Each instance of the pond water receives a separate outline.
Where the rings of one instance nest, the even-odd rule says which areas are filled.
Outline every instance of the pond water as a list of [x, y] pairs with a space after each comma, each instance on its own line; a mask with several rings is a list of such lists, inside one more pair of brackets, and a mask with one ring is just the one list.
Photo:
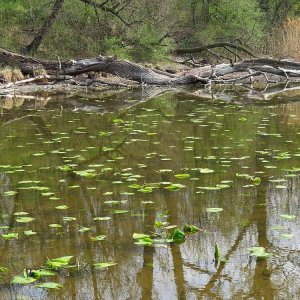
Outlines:
[[[136, 102], [132, 95], [114, 96], [78, 96], [68, 99], [64, 97], [32, 99], [2, 99], [0, 123], [0, 267], [0, 299], [263, 299], [300, 299], [300, 102], [268, 102], [252, 103], [205, 99], [182, 94], [169, 93], [143, 102]], [[53, 268], [55, 276], [42, 276], [28, 285], [10, 284], [16, 275], [30, 281], [34, 273], [30, 270], [46, 269]], [[183, 230], [184, 224], [195, 226], [201, 230], [176, 239], [174, 225]], [[44, 282], [54, 282], [63, 286], [60, 290], [53, 290], [36, 287]], [[63, 259], [58, 262], [52, 259], [65, 256], [74, 256], [69, 262]], [[109, 262], [110, 266], [93, 264]], [[256, 245], [263, 248], [249, 250]]]

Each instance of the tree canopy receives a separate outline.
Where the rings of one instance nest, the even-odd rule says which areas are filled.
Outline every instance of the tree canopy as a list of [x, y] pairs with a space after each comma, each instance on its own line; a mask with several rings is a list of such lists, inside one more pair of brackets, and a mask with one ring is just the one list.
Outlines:
[[135, 61], [158, 61], [173, 49], [187, 47], [196, 47], [215, 42], [230, 42], [237, 41], [241, 44], [248, 45], [257, 49], [265, 49], [269, 36], [275, 37], [276, 30], [290, 17], [297, 17], [300, 13], [299, 1], [292, 0], [164, 0], [69, 0], [0, 0], [0, 46], [18, 52], [22, 50], [43, 57], [69, 57], [92, 56], [100, 54], [107, 55], [116, 55], [121, 58], [131, 59]]

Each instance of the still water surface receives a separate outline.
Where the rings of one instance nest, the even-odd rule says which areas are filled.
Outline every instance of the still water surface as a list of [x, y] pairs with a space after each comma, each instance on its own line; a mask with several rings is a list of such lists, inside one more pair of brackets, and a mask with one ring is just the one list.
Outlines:
[[[258, 299], [300, 299], [300, 102], [251, 104], [246, 105], [197, 98], [180, 94], [167, 94], [142, 103], [97, 97], [88, 101], [82, 97], [65, 101], [63, 97], [49, 101], [15, 100], [7, 106], [7, 99], [1, 100], [0, 139], [0, 265], [9, 270], [0, 274], [0, 299]], [[182, 228], [185, 223], [199, 227], [202, 231], [187, 236], [183, 244], [161, 242], [148, 246], [135, 245], [133, 233], [165, 232], [164, 226], [177, 225]], [[77, 268], [63, 269], [51, 278], [44, 277], [29, 285], [9, 284], [13, 277], [22, 274], [24, 269], [39, 269], [49, 259], [63, 256], [73, 256], [71, 264], [77, 264]], [[249, 247], [262, 246], [269, 255], [265, 260], [250, 255]], [[44, 281], [57, 282], [63, 286], [61, 290], [46, 290], [35, 286]], [[116, 262], [114, 266], [98, 270], [92, 266], [99, 262]], [[21, 212], [26, 212], [33, 220], [27, 223], [17, 222]], [[164, 188], [174, 182], [186, 186], [176, 191], [170, 191]], [[132, 188], [133, 184], [154, 187], [148, 193]], [[214, 260], [217, 244], [226, 263]], [[1, 234], [18, 233], [18, 239], [3, 240]], [[207, 208], [223, 208], [219, 213], [207, 212]], [[101, 241], [92, 241], [99, 234], [107, 237]], [[175, 178], [175, 174], [189, 174], [188, 178]], [[24, 231], [34, 230], [35, 235], [25, 236]], [[154, 228], [155, 222], [165, 224], [160, 228]], [[262, 179], [260, 184], [253, 184], [256, 177]], [[59, 228], [51, 228], [48, 224], [60, 224]], [[93, 220], [98, 217], [108, 217], [103, 220]], [[79, 232], [85, 226], [89, 231]], [[113, 111], [119, 105], [120, 111]]]

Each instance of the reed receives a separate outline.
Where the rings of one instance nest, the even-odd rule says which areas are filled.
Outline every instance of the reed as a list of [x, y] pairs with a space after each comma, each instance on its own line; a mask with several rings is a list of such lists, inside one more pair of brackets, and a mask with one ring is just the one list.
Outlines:
[[296, 60], [300, 60], [300, 18], [288, 18], [279, 28], [274, 31], [271, 38], [274, 41], [269, 43], [269, 50], [270, 54], [276, 57], [281, 58], [290, 58]]

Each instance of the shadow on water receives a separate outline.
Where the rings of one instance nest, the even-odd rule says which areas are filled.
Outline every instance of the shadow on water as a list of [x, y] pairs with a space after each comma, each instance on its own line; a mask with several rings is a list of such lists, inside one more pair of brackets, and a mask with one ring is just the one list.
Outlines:
[[[0, 265], [9, 269], [0, 273], [0, 291], [2, 299], [282, 299], [300, 298], [299, 260], [300, 216], [300, 104], [297, 90], [293, 87], [269, 87], [265, 90], [250, 90], [243, 87], [220, 87], [212, 91], [208, 89], [170, 89], [166, 90], [161, 88], [134, 90], [108, 91], [104, 94], [46, 95], [5, 97], [0, 102], [1, 111], [0, 124], [0, 234], [19, 233], [19, 239], [4, 240], [0, 237]], [[53, 281], [63, 285], [62, 290], [54, 291], [38, 288], [36, 283], [22, 286], [10, 283], [13, 276], [22, 274], [24, 268], [37, 269], [44, 265], [47, 259], [71, 254], [81, 267], [58, 272], [53, 278], [42, 278], [36, 282]], [[149, 233], [159, 230], [154, 227], [155, 222], [162, 222], [166, 226], [192, 224], [202, 229], [199, 233], [187, 236], [181, 245], [159, 242], [153, 247], [134, 245], [133, 233]], [[251, 255], [249, 248], [254, 246], [264, 247], [269, 256], [263, 260]], [[133, 183], [142, 186], [152, 183], [158, 185], [149, 194], [130, 187]], [[117, 265], [100, 270], [93, 270], [93, 263], [114, 261]], [[185, 187], [177, 191], [169, 191], [163, 188], [168, 183], [182, 183]], [[17, 222], [20, 212], [35, 219], [27, 223]], [[218, 244], [224, 261], [215, 261], [215, 248]], [[107, 236], [105, 240], [96, 242], [91, 238], [103, 234]], [[223, 208], [219, 213], [208, 212], [207, 208]], [[175, 178], [175, 174], [190, 174], [186, 179]], [[37, 235], [26, 236], [23, 231], [33, 230]], [[254, 177], [261, 178], [261, 184], [255, 184]], [[111, 217], [101, 221], [93, 220], [98, 217]], [[60, 224], [59, 228], [51, 228], [48, 224]], [[90, 231], [80, 232], [81, 227], [87, 227]]]

